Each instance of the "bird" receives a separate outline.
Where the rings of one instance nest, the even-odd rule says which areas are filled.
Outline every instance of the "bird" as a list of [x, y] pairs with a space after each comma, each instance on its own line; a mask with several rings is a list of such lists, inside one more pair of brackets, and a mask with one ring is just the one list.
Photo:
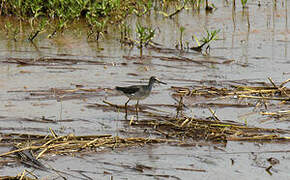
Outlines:
[[136, 107], [136, 113], [138, 117], [138, 108], [139, 100], [142, 100], [146, 98], [150, 95], [153, 86], [155, 82], [159, 83], [164, 84], [166, 85], [167, 83], [161, 81], [154, 76], [152, 76], [152, 78], [151, 76], [147, 85], [135, 85], [124, 87], [122, 87], [116, 86], [116, 90], [122, 93], [129, 98], [127, 102], [125, 103], [125, 107], [126, 113], [125, 117], [127, 117], [127, 106], [130, 100], [137, 100]]

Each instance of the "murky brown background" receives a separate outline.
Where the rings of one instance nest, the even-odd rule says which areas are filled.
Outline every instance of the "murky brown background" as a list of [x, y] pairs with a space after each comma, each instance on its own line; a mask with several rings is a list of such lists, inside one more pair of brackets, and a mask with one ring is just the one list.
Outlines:
[[[128, 23], [134, 28], [137, 21], [157, 29], [154, 41], [173, 49], [179, 38], [179, 26], [185, 26], [184, 40], [193, 45], [192, 34], [201, 37], [205, 30], [220, 29], [219, 39], [211, 44], [211, 50], [208, 56], [192, 51], [181, 53], [177, 50], [168, 52], [160, 52], [149, 49], [144, 49], [144, 59], [139, 59], [139, 49], [121, 45], [118, 40], [120, 34], [113, 27], [108, 29], [108, 33], [98, 42], [87, 40], [85, 27], [81, 24], [69, 30], [62, 36], [49, 40], [44, 33], [35, 39], [35, 45], [25, 40], [16, 42], [7, 38], [4, 33], [0, 33], [0, 100], [0, 133], [20, 132], [35, 134], [48, 134], [51, 127], [57, 134], [67, 134], [72, 133], [78, 135], [101, 134], [109, 134], [121, 136], [140, 136], [151, 137], [150, 133], [145, 133], [137, 127], [132, 127], [125, 121], [123, 112], [114, 112], [99, 108], [87, 108], [91, 104], [102, 104], [103, 100], [118, 104], [124, 104], [128, 99], [123, 96], [116, 96], [115, 92], [110, 90], [117, 86], [145, 83], [153, 74], [169, 85], [156, 85], [150, 97], [139, 104], [178, 104], [171, 96], [170, 86], [187, 86], [208, 85], [220, 87], [228, 87], [234, 84], [247, 85], [251, 84], [256, 85], [260, 82], [267, 82], [269, 77], [279, 84], [290, 77], [290, 46], [288, 21], [290, 1], [277, 1], [276, 6], [270, 1], [263, 1], [252, 1], [248, 1], [248, 9], [242, 9], [239, 1], [234, 12], [232, 6], [224, 1], [215, 1], [216, 10], [208, 15], [202, 8], [199, 13], [187, 8], [172, 19], [163, 18], [157, 11], [142, 19], [130, 19]], [[109, 179], [111, 175], [116, 179], [133, 179], [137, 178], [148, 179], [238, 179], [290, 179], [290, 144], [275, 143], [229, 142], [225, 146], [208, 142], [194, 142], [197, 146], [181, 147], [166, 145], [156, 145], [95, 153], [73, 157], [48, 157], [43, 163], [70, 174], [69, 179]], [[253, 107], [236, 108], [232, 107], [219, 108], [212, 107], [220, 119], [239, 122], [258, 127], [289, 129], [289, 119], [279, 120], [259, 114], [262, 109], [257, 110]], [[207, 117], [211, 115], [207, 108], [198, 105], [209, 101], [201, 98], [192, 100], [188, 99], [184, 103], [191, 106], [183, 113], [197, 117]], [[95, 91], [79, 95], [58, 97], [44, 93], [53, 88], [64, 89], [75, 89], [77, 84], [86, 89], [95, 89]], [[13, 58], [37, 59], [42, 58], [63, 59], [63, 61], [55, 61], [44, 64], [23, 66], [13, 62]], [[18, 164], [0, 168], [0, 175], [15, 175], [27, 168]], [[157, 56], [176, 57], [185, 57], [202, 62], [201, 64], [191, 62], [163, 60]], [[271, 157], [277, 158], [281, 162], [272, 168], [272, 176], [264, 170], [270, 165], [267, 159]], [[177, 113], [175, 109], [160, 106], [154, 108], [164, 111], [163, 113], [173, 116]], [[33, 173], [44, 178], [52, 179], [55, 174], [37, 170]], [[268, 111], [289, 110], [289, 105], [272, 105]], [[133, 169], [138, 164], [154, 167], [141, 173]], [[44, 118], [55, 121], [50, 123], [30, 121]], [[0, 147], [0, 153], [8, 151], [9, 147]], [[187, 171], [192, 168], [202, 171]], [[146, 118], [141, 114], [139, 119]], [[135, 114], [129, 113], [130, 118]], [[35, 89], [35, 94], [30, 92]]]

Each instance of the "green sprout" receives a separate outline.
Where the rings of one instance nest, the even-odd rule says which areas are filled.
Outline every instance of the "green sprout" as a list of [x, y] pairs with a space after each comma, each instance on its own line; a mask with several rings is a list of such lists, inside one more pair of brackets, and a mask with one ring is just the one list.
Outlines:
[[35, 39], [40, 32], [44, 31], [47, 24], [48, 24], [48, 20], [44, 18], [43, 18], [38, 25], [37, 29], [32, 31], [29, 35], [28, 40], [31, 42]]
[[198, 39], [195, 35], [193, 35], [193, 39], [197, 42], [198, 46], [189, 48], [196, 51], [199, 51], [200, 52], [205, 45], [207, 45], [206, 50], [206, 52], [209, 48], [210, 50], [210, 44], [213, 40], [214, 41], [218, 39], [218, 32], [219, 34], [220, 30], [214, 30], [212, 31], [206, 30], [206, 36], [204, 36], [200, 41], [203, 43], [201, 44]]
[[106, 31], [107, 19], [102, 20], [98, 20], [97, 18], [90, 16], [91, 17], [87, 17], [89, 23], [89, 27], [88, 38], [95, 37], [96, 41], [97, 41], [102, 37], [104, 36], [104, 32]]
[[120, 41], [122, 42], [128, 39], [130, 36], [131, 30], [132, 32], [130, 25], [123, 23], [120, 25], [120, 35], [121, 33]]
[[155, 35], [155, 29], [154, 31], [151, 27], [147, 27], [140, 25], [138, 22], [136, 25], [136, 31], [138, 38], [139, 42], [138, 42], [139, 44], [138, 48], [140, 49], [140, 54], [142, 57], [142, 51], [143, 47], [147, 46], [154, 37]]
[[199, 10], [202, 4], [202, 0], [192, 0], [193, 7], [197, 9], [198, 10]]
[[180, 40], [180, 46], [182, 50], [183, 48], [183, 36], [185, 29], [185, 27], [181, 26], [180, 29], [180, 38], [179, 42]]
[[146, 3], [138, 1], [136, 3], [139, 5], [137, 6], [142, 6], [144, 10], [142, 11], [144, 12], [140, 12], [135, 8], [134, 7], [133, 12], [139, 17], [143, 16], [144, 15], [149, 12], [152, 7], [153, 7], [153, 3], [152, 0], [148, 0], [148, 2]]
[[17, 38], [16, 38], [20, 31], [18, 27], [14, 27], [12, 23], [8, 22], [6, 22], [4, 26], [4, 29], [6, 32], [7, 37], [14, 40], [15, 41], [17, 41]]
[[241, 0], [242, 6], [244, 9], [246, 7], [247, 1], [248, 0]]

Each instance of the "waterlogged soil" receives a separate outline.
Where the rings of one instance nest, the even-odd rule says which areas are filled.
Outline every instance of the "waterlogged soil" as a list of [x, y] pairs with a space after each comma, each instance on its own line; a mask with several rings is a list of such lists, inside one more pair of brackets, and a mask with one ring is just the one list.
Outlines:
[[[290, 77], [290, 49], [288, 17], [290, 4], [283, 1], [274, 5], [272, 1], [261, 2], [255, 1], [248, 2], [248, 8], [244, 9], [238, 5], [234, 11], [231, 4], [221, 1], [214, 4], [217, 8], [211, 13], [206, 13], [203, 9], [196, 11], [185, 9], [172, 18], [164, 18], [162, 14], [152, 11], [151, 15], [138, 19], [132, 18], [127, 22], [134, 28], [137, 21], [157, 29], [154, 42], [161, 44], [160, 48], [144, 48], [142, 59], [138, 48], [122, 45], [119, 41], [120, 34], [114, 27], [110, 27], [99, 42], [87, 40], [85, 27], [67, 30], [64, 34], [51, 39], [47, 38], [45, 32], [36, 38], [33, 44], [25, 40], [12, 41], [4, 33], [0, 33], [0, 101], [0, 133], [50, 134], [50, 127], [57, 135], [65, 135], [69, 134], [84, 135], [110, 134], [114, 136], [130, 137], [167, 138], [151, 133], [143, 128], [129, 125], [130, 119], [137, 121], [134, 111], [129, 112], [127, 121], [123, 109], [115, 110], [103, 101], [123, 106], [127, 98], [114, 91], [114, 87], [146, 83], [153, 74], [168, 85], [155, 85], [151, 96], [140, 102], [140, 108], [172, 117], [176, 116], [179, 99], [172, 95], [175, 91], [170, 87], [205, 87], [229, 88], [235, 85], [246, 86], [261, 86], [266, 84], [271, 86], [268, 76], [278, 85]], [[235, 179], [239, 178], [264, 179], [289, 179], [290, 142], [241, 142], [229, 141], [225, 144], [202, 141], [193, 141], [188, 145], [155, 144], [121, 149], [115, 149], [72, 156], [52, 156], [39, 159], [41, 163], [63, 172], [62, 176], [72, 179], [133, 179], [137, 178], [148, 179]], [[184, 115], [200, 118], [213, 117], [208, 107], [215, 111], [215, 115], [220, 119], [257, 127], [289, 130], [289, 116], [282, 117], [262, 115], [261, 112], [289, 111], [289, 104], [268, 100], [268, 106], [256, 106], [259, 101], [254, 99], [243, 100], [222, 98], [189, 97], [184, 99]], [[189, 42], [190, 47], [197, 44], [191, 39], [194, 33], [198, 38], [205, 34], [205, 29], [220, 29], [219, 40], [212, 42], [209, 54], [189, 50], [181, 51], [174, 48], [179, 40], [179, 26], [185, 27], [183, 40]], [[57, 173], [38, 170], [12, 162], [0, 167], [0, 175], [14, 176], [26, 169], [39, 177], [51, 179], [60, 177]], [[210, 105], [210, 103], [231, 104], [242, 104], [243, 106], [226, 106]], [[0, 145], [0, 154], [9, 151], [12, 147]], [[138, 120], [146, 120], [152, 118], [140, 113]], [[271, 163], [271, 159], [277, 159], [279, 163]], [[289, 88], [289, 83], [284, 86]], [[133, 100], [129, 105], [134, 105]], [[290, 135], [286, 132], [285, 137]]]

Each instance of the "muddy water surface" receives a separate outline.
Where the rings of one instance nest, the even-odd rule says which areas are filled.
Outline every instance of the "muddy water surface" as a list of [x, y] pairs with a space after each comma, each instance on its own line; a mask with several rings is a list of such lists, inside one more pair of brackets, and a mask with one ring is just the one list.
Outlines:
[[[245, 85], [257, 86], [270, 81], [266, 78], [270, 77], [278, 84], [290, 78], [290, 70], [288, 18], [290, 5], [283, 1], [274, 6], [272, 1], [264, 2], [259, 7], [257, 1], [251, 2], [245, 10], [238, 6], [234, 12], [231, 5], [224, 2], [216, 2], [216, 10], [207, 15], [203, 9], [198, 12], [189, 9], [183, 11], [172, 19], [163, 18], [160, 14], [152, 11], [152, 15], [138, 21], [158, 29], [154, 41], [160, 43], [165, 50], [145, 49], [140, 59], [139, 49], [121, 45], [118, 40], [119, 34], [112, 27], [99, 43], [87, 40], [85, 34], [72, 30], [54, 39], [49, 39], [43, 34], [37, 38], [34, 45], [24, 40], [14, 42], [1, 33], [0, 38], [0, 96], [1, 102], [0, 109], [1, 133], [16, 133], [48, 134], [50, 128], [63, 135], [71, 133], [78, 135], [101, 134], [109, 134], [127, 137], [134, 137], [138, 136], [151, 137], [150, 133], [143, 133], [143, 129], [129, 126], [122, 111], [114, 111], [98, 106], [88, 108], [89, 105], [104, 104], [103, 100], [116, 104], [123, 104], [128, 100], [113, 90], [117, 86], [146, 83], [150, 76], [154, 75], [169, 85], [155, 85], [150, 97], [139, 103], [153, 108], [163, 114], [175, 117], [176, 109], [168, 106], [152, 106], [158, 104], [175, 105], [179, 103], [172, 96], [171, 86], [181, 86], [196, 87], [200, 86], [229, 87], [233, 85]], [[137, 177], [144, 179], [190, 179], [194, 178], [217, 179], [233, 179], [250, 177], [254, 179], [289, 179], [290, 143], [273, 143], [229, 142], [225, 145], [202, 142], [192, 142], [192, 146], [184, 147], [165, 145], [157, 145], [94, 153], [72, 157], [50, 157], [40, 161], [66, 173], [69, 179], [106, 179], [112, 176], [116, 179], [133, 179]], [[279, 120], [259, 114], [266, 109], [251, 107], [212, 107], [220, 119], [243, 123], [256, 127], [289, 129], [289, 119]], [[179, 26], [185, 26], [184, 40], [193, 45], [192, 34], [201, 37], [205, 30], [220, 29], [219, 40], [212, 43], [209, 55], [193, 51], [180, 52], [174, 48], [179, 39]], [[199, 105], [210, 101], [203, 98], [188, 98], [184, 102], [188, 107], [183, 111], [186, 115], [205, 118], [211, 116], [208, 108]], [[18, 164], [0, 168], [0, 175], [15, 175], [27, 168]], [[268, 111], [289, 110], [289, 105], [271, 102]], [[265, 169], [271, 165], [267, 160], [272, 157], [278, 159], [280, 163], [274, 166], [270, 174]], [[43, 178], [58, 176], [53, 173], [37, 170], [33, 173]], [[80, 87], [87, 90], [61, 94], [52, 92], [59, 90], [74, 90]], [[217, 99], [209, 100], [215, 102], [238, 102], [237, 99]], [[10, 147], [0, 147], [0, 154], [8, 151]], [[138, 165], [149, 166], [142, 171], [138, 170]], [[129, 22], [134, 27], [137, 19], [132, 18]], [[18, 59], [30, 60], [27, 64], [20, 63]], [[175, 60], [185, 57], [195, 61]], [[129, 112], [129, 118], [134, 118], [134, 112]], [[149, 118], [140, 114], [139, 120]], [[167, 58], [174, 57], [175, 61]], [[41, 121], [46, 119], [52, 122]]]

